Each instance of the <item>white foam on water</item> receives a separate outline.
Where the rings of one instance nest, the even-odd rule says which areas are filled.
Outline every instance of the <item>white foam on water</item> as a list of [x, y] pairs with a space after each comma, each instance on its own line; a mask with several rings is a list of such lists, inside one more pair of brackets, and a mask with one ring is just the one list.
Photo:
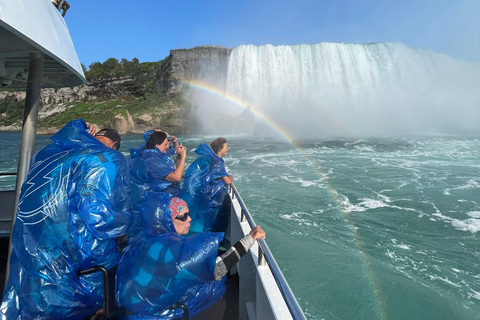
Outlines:
[[397, 239], [391, 239], [391, 241], [394, 245], [393, 246], [401, 249], [410, 250], [411, 248], [412, 247], [403, 243], [398, 244], [397, 241], [398, 243]]
[[400, 244], [398, 245], [394, 245], [394, 247], [395, 247], [406, 250], [410, 250], [412, 248], [409, 246], [404, 244]]
[[452, 225], [458, 230], [464, 231], [468, 231], [472, 233], [476, 233], [476, 232], [480, 231], [480, 219], [476, 219], [470, 218], [471, 219], [462, 220], [458, 220], [456, 219], [452, 221]]
[[385, 203], [379, 200], [371, 199], [361, 199], [359, 200], [364, 200], [356, 205], [351, 203], [349, 199], [344, 194], [341, 198], [340, 203], [342, 209], [346, 212], [364, 212], [368, 210], [373, 209], [384, 207], [388, 207], [389, 206]]
[[472, 218], [479, 218], [480, 220], [480, 211], [473, 211], [465, 213]]
[[435, 275], [429, 275], [430, 280], [434, 280], [433, 281], [437, 280], [443, 282], [452, 286], [459, 287], [461, 287], [462, 286], [451, 281], [446, 277], [442, 277]]
[[467, 215], [471, 216], [475, 216], [474, 217], [462, 220], [449, 217], [444, 215], [439, 212], [432, 214], [435, 216], [446, 222], [448, 222], [457, 230], [469, 232], [473, 233], [477, 233], [480, 229], [480, 219], [476, 218], [479, 217], [480, 213], [476, 211], [471, 212], [467, 213]]
[[[310, 217], [310, 214], [303, 212], [293, 212], [295, 213], [287, 214], [280, 214], [280, 218], [287, 220], [298, 222], [299, 225], [313, 226], [317, 228], [318, 224], [309, 220], [308, 217]], [[308, 218], [304, 218], [305, 215]]]
[[291, 183], [300, 184], [301, 187], [317, 187], [324, 188], [324, 186], [321, 182], [321, 180], [305, 180], [299, 177], [295, 177], [286, 175], [281, 175], [280, 178]]
[[471, 298], [478, 300], [480, 300], [480, 292], [474, 291], [474, 290], [470, 288], [470, 290], [474, 293], [468, 293], [468, 296]]
[[374, 152], [374, 149], [372, 147], [365, 145], [355, 145], [354, 148], [360, 151], [369, 152]]

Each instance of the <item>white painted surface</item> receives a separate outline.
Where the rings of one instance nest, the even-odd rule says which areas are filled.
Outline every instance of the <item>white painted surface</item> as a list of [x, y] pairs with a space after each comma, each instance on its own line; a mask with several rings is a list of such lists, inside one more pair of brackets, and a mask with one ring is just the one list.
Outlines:
[[85, 80], [82, 68], [69, 33], [68, 29], [62, 16], [49, 0], [0, 0], [0, 26], [10, 31], [42, 52], [55, 60], [71, 71], [85, 83]]

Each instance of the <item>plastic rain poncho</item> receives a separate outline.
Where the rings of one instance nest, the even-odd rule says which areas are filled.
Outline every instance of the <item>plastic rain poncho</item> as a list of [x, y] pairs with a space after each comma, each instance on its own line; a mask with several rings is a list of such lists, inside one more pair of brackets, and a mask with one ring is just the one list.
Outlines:
[[196, 153], [200, 155], [188, 168], [185, 175], [182, 191], [181, 198], [185, 200], [189, 207], [192, 220], [192, 225], [189, 232], [218, 231], [225, 231], [226, 223], [226, 218], [221, 210], [220, 210], [227, 194], [227, 186], [221, 177], [228, 177], [225, 167], [223, 159], [217, 156], [207, 144], [203, 143], [195, 149]]
[[32, 158], [30, 170], [22, 187], [17, 212], [17, 218], [11, 235], [12, 249], [9, 277], [2, 298], [1, 319], [80, 319], [102, 308], [102, 279], [100, 274], [78, 277], [77, 272], [96, 265], [101, 265], [110, 268], [117, 264], [119, 257], [115, 238], [123, 235], [128, 228], [132, 217], [129, 211], [129, 200], [128, 169], [125, 157], [119, 152], [105, 146], [86, 132], [84, 120], [78, 119], [69, 123], [51, 138], [55, 142], [45, 147]]
[[223, 233], [202, 233], [186, 238], [177, 234], [173, 225], [169, 206], [171, 195], [149, 191], [141, 208], [141, 214], [146, 226], [145, 232], [138, 234], [124, 250], [116, 274], [117, 303], [135, 314], [141, 316], [159, 317], [163, 319], [168, 319], [183, 315], [180, 310], [165, 310], [177, 302], [187, 306], [191, 317], [206, 309], [218, 300], [225, 293], [224, 279], [213, 282], [218, 246], [223, 237]]
[[[163, 179], [169, 174], [175, 171], [175, 166], [171, 157], [175, 152], [173, 147], [169, 148], [165, 154], [156, 148], [152, 149], [144, 149], [145, 142], [137, 149], [130, 149], [130, 157], [129, 162], [131, 185], [130, 184], [131, 192], [132, 205], [135, 217], [135, 220], [129, 233], [131, 235], [138, 234], [143, 228], [142, 223], [138, 218], [141, 205], [147, 191], [152, 190], [168, 192], [175, 196], [180, 196], [180, 182], [171, 182]], [[146, 142], [154, 130], [144, 132], [144, 138]]]

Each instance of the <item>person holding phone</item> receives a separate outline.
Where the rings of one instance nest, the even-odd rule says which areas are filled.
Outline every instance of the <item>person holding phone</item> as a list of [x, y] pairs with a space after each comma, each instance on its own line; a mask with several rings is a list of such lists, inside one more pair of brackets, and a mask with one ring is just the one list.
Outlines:
[[[174, 196], [180, 196], [180, 183], [184, 171], [186, 155], [186, 149], [182, 144], [178, 144], [176, 137], [172, 136], [167, 136], [167, 133], [159, 130], [152, 130], [145, 133], [146, 142], [137, 149], [131, 149], [129, 164], [130, 172], [130, 184], [132, 204], [135, 218], [132, 228], [129, 232], [130, 237], [142, 230], [143, 226], [138, 217], [140, 208], [147, 191], [152, 190], [169, 193]], [[177, 154], [176, 160], [172, 161], [172, 155], [176, 152]], [[173, 142], [173, 147], [169, 144]]]

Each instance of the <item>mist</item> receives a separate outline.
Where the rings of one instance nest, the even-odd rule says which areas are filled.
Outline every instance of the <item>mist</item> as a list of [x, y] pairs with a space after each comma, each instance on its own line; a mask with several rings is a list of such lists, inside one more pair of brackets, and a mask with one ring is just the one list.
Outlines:
[[480, 63], [455, 59], [443, 54], [436, 54], [429, 50], [412, 49], [400, 43], [379, 43], [364, 45], [333, 43], [321, 43], [312, 45], [282, 46], [241, 46], [234, 49], [229, 57], [227, 74], [219, 74], [205, 67], [201, 80], [219, 89], [220, 95], [192, 89], [187, 98], [193, 105], [200, 133], [211, 134], [253, 134], [263, 136], [273, 136], [282, 131], [294, 139], [309, 138], [425, 135], [478, 135], [480, 131]]

